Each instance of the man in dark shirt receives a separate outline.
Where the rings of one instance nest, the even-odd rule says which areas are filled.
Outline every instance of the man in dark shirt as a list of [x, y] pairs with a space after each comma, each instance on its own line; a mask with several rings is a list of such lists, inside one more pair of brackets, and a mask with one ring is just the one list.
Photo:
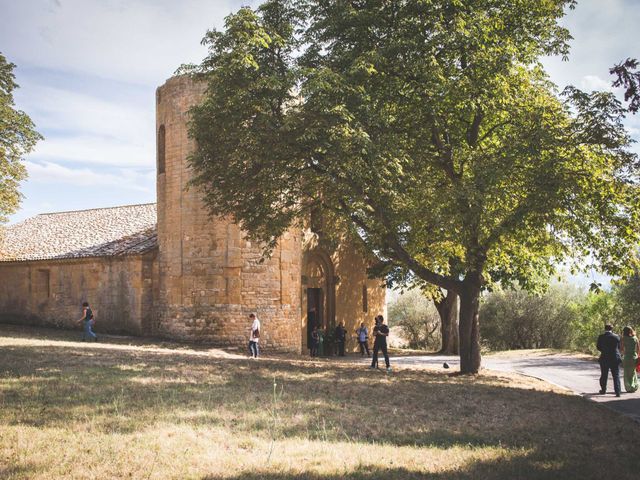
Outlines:
[[336, 327], [335, 332], [336, 340], [338, 348], [338, 352], [339, 356], [345, 356], [345, 352], [346, 330], [343, 321]]
[[97, 335], [93, 332], [92, 328], [95, 322], [93, 313], [90, 307], [88, 302], [83, 302], [82, 306], [83, 310], [82, 317], [78, 322], [78, 323], [83, 325], [83, 332], [82, 341], [97, 341], [98, 339]]
[[605, 327], [605, 332], [598, 337], [597, 344], [597, 348], [601, 353], [599, 359], [599, 363], [601, 368], [600, 385], [600, 393], [605, 395], [607, 387], [607, 380], [609, 369], [613, 378], [614, 386], [614, 390], [617, 397], [620, 397], [621, 390], [619, 374], [619, 366], [621, 362], [620, 347], [620, 337], [612, 332], [613, 326], [608, 323]]
[[382, 315], [378, 315], [375, 320], [376, 324], [373, 331], [374, 337], [373, 355], [371, 367], [369, 368], [377, 368], [378, 364], [378, 353], [381, 349], [385, 359], [386, 369], [389, 373], [391, 370], [387, 348], [387, 338], [389, 334], [389, 330], [388, 326], [384, 324], [384, 320]]

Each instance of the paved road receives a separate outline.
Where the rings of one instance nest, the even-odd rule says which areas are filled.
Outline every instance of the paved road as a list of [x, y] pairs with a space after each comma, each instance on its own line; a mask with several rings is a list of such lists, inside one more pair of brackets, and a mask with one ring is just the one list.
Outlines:
[[[612, 379], [609, 377], [608, 394], [604, 395], [599, 395], [599, 378], [600, 372], [598, 363], [594, 361], [578, 359], [569, 355], [553, 354], [546, 354], [527, 357], [521, 355], [507, 356], [487, 356], [483, 358], [483, 366], [488, 369], [507, 372], [514, 372], [542, 379], [568, 389], [578, 394], [631, 417], [640, 422], [640, 391], [631, 394], [623, 392], [620, 398], [614, 397]], [[432, 366], [441, 368], [444, 362], [448, 363], [453, 371], [459, 367], [459, 357], [434, 355], [424, 356], [396, 357], [392, 359], [392, 364], [399, 365]]]

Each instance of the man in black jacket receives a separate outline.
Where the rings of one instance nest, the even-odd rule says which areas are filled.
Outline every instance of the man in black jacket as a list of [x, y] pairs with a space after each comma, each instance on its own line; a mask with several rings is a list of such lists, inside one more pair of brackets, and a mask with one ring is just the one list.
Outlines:
[[335, 329], [335, 335], [338, 348], [338, 356], [345, 356], [346, 329], [344, 326], [344, 322], [340, 322]]
[[373, 355], [371, 369], [378, 368], [378, 353], [381, 349], [384, 356], [387, 372], [391, 372], [391, 370], [387, 348], [387, 338], [390, 332], [388, 326], [384, 324], [384, 319], [382, 315], [375, 316], [375, 326], [373, 331], [374, 339]]
[[601, 368], [600, 385], [600, 393], [605, 395], [607, 387], [607, 380], [609, 369], [613, 378], [614, 386], [614, 390], [617, 397], [620, 397], [621, 390], [619, 374], [619, 365], [621, 364], [620, 343], [620, 337], [612, 332], [613, 326], [608, 323], [605, 327], [605, 332], [598, 337], [597, 344], [597, 348], [601, 353], [599, 359], [599, 363]]

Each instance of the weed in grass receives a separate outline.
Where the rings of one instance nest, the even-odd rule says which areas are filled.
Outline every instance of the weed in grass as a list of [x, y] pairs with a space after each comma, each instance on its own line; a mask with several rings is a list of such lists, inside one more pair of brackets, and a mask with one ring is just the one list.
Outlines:
[[271, 441], [267, 457], [267, 463], [270, 462], [273, 451], [276, 441], [280, 435], [281, 430], [280, 425], [281, 420], [280, 418], [278, 406], [284, 391], [284, 386], [280, 385], [280, 389], [278, 392], [278, 386], [275, 375], [273, 378], [273, 390], [271, 399], [272, 403], [269, 412], [272, 421], [269, 424], [269, 434]]

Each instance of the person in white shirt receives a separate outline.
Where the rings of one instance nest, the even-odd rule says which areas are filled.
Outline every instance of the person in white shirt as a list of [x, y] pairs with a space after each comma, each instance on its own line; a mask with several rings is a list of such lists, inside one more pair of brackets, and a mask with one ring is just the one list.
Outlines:
[[254, 358], [258, 358], [259, 354], [259, 350], [258, 345], [260, 334], [261, 325], [259, 320], [255, 314], [251, 313], [248, 318], [252, 321], [249, 343], [249, 348], [250, 356]]

